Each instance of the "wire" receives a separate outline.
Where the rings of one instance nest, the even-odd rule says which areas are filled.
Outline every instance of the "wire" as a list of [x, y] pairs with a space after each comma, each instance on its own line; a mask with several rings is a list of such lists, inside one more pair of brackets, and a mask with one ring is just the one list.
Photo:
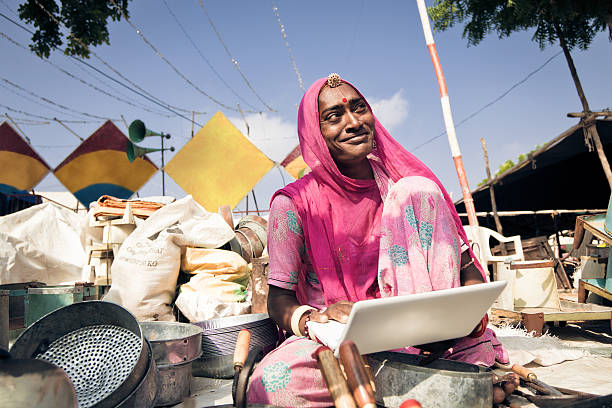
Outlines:
[[[161, 116], [172, 117], [163, 113], [152, 110], [142, 104], [138, 105], [127, 100], [123, 99], [104, 90], [99, 88], [92, 84], [84, 80], [65, 70], [59, 66], [48, 60], [41, 57], [37, 57], [42, 61], [52, 66], [58, 70], [66, 75], [103, 94], [113, 98], [119, 101], [144, 110], [157, 114]], [[0, 36], [4, 38], [16, 46], [23, 49], [31, 54], [30, 50], [26, 47], [13, 39], [9, 36], [2, 32], [0, 32]]]
[[[13, 108], [3, 104], [0, 104], [0, 108], [1, 107], [8, 110], [12, 112], [19, 113], [28, 116], [47, 121], [55, 121], [55, 118], [48, 117], [34, 114]], [[63, 122], [68, 123], [76, 123], [80, 124], [95, 123], [99, 123], [99, 120], [63, 120]]]
[[65, 110], [79, 114], [83, 116], [99, 119], [105, 120], [109, 119], [107, 117], [103, 117], [85, 112], [82, 112], [66, 106], [53, 101], [47, 98], [40, 96], [35, 93], [28, 90], [14, 83], [7, 79], [0, 77], [0, 81], [1, 80], [10, 85], [20, 90], [40, 99], [47, 103], [51, 104]]
[[74, 118], [81, 119], [82, 119], [80, 116], [62, 111], [49, 106], [42, 103], [19, 93], [14, 89], [10, 88], [6, 85], [0, 84], [0, 86], [4, 88], [10, 92], [30, 102], [38, 105], [41, 106], [46, 109], [59, 113], [67, 115]]
[[0, 0], [0, 1], [9, 11], [15, 15], [18, 15], [16, 11], [11, 8], [4, 0]]
[[217, 77], [233, 94], [247, 105], [254, 109], [258, 109], [252, 105], [240, 96], [224, 79], [218, 72], [211, 63], [204, 55], [192, 38], [187, 32], [182, 25], [175, 14], [170, 8], [165, 0], [163, 0], [164, 4], [175, 21], [181, 30], [196, 50], [200, 56], [206, 63], [213, 72]]
[[[520, 85], [527, 81], [530, 77], [534, 75], [542, 69], [555, 58], [560, 55], [564, 51], [559, 51], [547, 60], [541, 65], [518, 82], [513, 85], [507, 90], [498, 97], [485, 105], [465, 118], [455, 125], [455, 129], [461, 125], [477, 115], [485, 109], [491, 106], [496, 103], [507, 95], [513, 90]], [[411, 149], [412, 152], [424, 146], [445, 135], [446, 130]]]
[[207, 12], [202, 1], [203, 0], [198, 0], [200, 6], [207, 17], [211, 26], [232, 62], [235, 67], [249, 88], [252, 92], [265, 107], [270, 111], [275, 112], [275, 110], [265, 103], [262, 99], [257, 93], [252, 86], [246, 77], [242, 72], [239, 66], [238, 61], [234, 58], [226, 45], [208, 13]]
[[[177, 110], [188, 112], [192, 112], [192, 111], [170, 105], [155, 97], [131, 81], [116, 70], [94, 52], [90, 50], [90, 53], [96, 57], [101, 62], [112, 71], [120, 77], [141, 91], [140, 92], [128, 86], [116, 79], [110, 76], [82, 59], [69, 55], [68, 57], [86, 66], [134, 93], [167, 110], [182, 118], [192, 122], [191, 119], [177, 112]], [[33, 35], [34, 35], [34, 32], [16, 22], [2, 13], [0, 13], [0, 16], [11, 22], [20, 28]], [[59, 21], [35, 0], [37, 4], [59, 24]], [[196, 122], [193, 122], [200, 127], [204, 126]], [[71, 35], [76, 41], [80, 41], [79, 39]], [[82, 45], [87, 48], [86, 45], [81, 42]]]
[[[114, 81], [133, 92], [150, 101], [170, 111], [176, 115], [188, 120], [191, 120], [175, 111], [191, 112], [191, 110], [177, 107], [169, 104], [158, 98], [142, 88], [126, 77], [113, 67], [85, 44], [71, 33], [67, 35], [76, 41], [105, 66], [121, 78], [140, 91], [138, 92], [106, 74], [79, 58], [69, 55], [68, 56], [73, 59], [84, 64], [100, 73], [106, 77]], [[61, 22], [41, 4], [36, 0], [34, 0], [39, 7], [59, 26], [61, 26]], [[35, 33], [11, 19], [0, 12], [0, 16], [1, 16], [34, 36]], [[67, 55], [65, 49], [63, 54]]]
[[186, 82], [196, 90], [216, 104], [226, 109], [230, 110], [237, 111], [236, 108], [231, 107], [218, 100], [207, 93], [200, 88], [196, 85], [188, 78], [154, 46], [144, 35], [141, 30], [136, 27], [131, 21], [121, 8], [118, 6], [114, 0], [109, 0], [117, 9], [121, 14], [125, 20], [136, 32], [147, 45], [167, 64]]
[[292, 65], [294, 70], [296, 74], [300, 89], [305, 93], [305, 90], [302, 79], [294, 58], [291, 48], [289, 44], [288, 39], [284, 25], [281, 22], [277, 6], [273, 5], [273, 11], [279, 25], [284, 42], [289, 54]]

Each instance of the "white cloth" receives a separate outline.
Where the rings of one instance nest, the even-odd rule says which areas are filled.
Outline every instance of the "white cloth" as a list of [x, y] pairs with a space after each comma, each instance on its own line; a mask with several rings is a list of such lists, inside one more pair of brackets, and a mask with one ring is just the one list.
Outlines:
[[83, 267], [86, 261], [86, 255], [80, 239], [80, 224], [84, 216], [50, 202], [46, 202], [15, 213], [0, 217], [0, 284], [16, 283], [32, 281], [39, 281], [50, 285], [71, 284], [82, 279]]

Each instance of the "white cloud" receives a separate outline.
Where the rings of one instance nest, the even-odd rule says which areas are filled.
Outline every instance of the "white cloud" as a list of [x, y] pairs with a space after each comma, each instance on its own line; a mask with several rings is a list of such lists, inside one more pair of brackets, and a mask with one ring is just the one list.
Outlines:
[[409, 102], [404, 94], [404, 90], [400, 88], [391, 98], [385, 99], [372, 99], [371, 106], [377, 118], [386, 129], [390, 131], [395, 127], [399, 125], [407, 118], [409, 111]]
[[[249, 126], [249, 130], [248, 137], [259, 149], [271, 159], [278, 162], [282, 161], [289, 152], [298, 144], [297, 129], [296, 123], [287, 121], [279, 115], [269, 113], [251, 114], [244, 116]], [[239, 116], [237, 117], [229, 117], [229, 120], [247, 137], [247, 129], [244, 120]]]

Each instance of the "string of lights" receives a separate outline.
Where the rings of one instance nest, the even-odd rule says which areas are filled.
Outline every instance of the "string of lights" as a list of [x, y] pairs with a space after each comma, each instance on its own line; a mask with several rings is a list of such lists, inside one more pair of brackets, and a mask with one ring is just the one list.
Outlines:
[[163, 0], [164, 4], [168, 11], [175, 21], [185, 36], [196, 50], [202, 59], [209, 67], [219, 80], [239, 99], [247, 105], [254, 109], [258, 109], [248, 102], [237, 93], [225, 80], [218, 72], [214, 67], [211, 62], [207, 59], [203, 53], [192, 38], [188, 33], [180, 22], [178, 18], [175, 14], [170, 8], [166, 1], [167, 0]]
[[[37, 57], [42, 61], [50, 65], [64, 74], [101, 93], [105, 95], [115, 99], [119, 101], [135, 107], [161, 116], [170, 117], [169, 115], [149, 109], [149, 108], [141, 104], [137, 104], [121, 98], [94, 85], [78, 77], [54, 63], [46, 59]], [[4, 33], [0, 31], [0, 37], [2, 37], [16, 46], [23, 49], [30, 54], [31, 54], [30, 50], [24, 45], [19, 43]]]
[[67, 111], [75, 113], [84, 116], [97, 119], [106, 120], [109, 118], [79, 111], [56, 102], [45, 97], [43, 97], [33, 92], [26, 89], [19, 85], [14, 83], [6, 78], [0, 77], [0, 80], [18, 89], [47, 103], [58, 107]]
[[[95, 56], [99, 61], [121, 78], [137, 88], [137, 90], [116, 79], [80, 58], [68, 55], [68, 57], [79, 63], [84, 65], [101, 75], [147, 100], [163, 108], [188, 121], [201, 127], [202, 125], [177, 111], [192, 112], [191, 110], [176, 107], [168, 104], [152, 95], [135, 84], [116, 70], [94, 52], [90, 50], [91, 54]], [[32, 31], [8, 17], [2, 13], [0, 13], [0, 17], [1, 17], [14, 24], [20, 28], [33, 35]], [[35, 0], [38, 5], [54, 19], [57, 21], [54, 16], [47, 11], [42, 5]], [[75, 40], [80, 41], [74, 35]], [[82, 43], [82, 45], [86, 47], [86, 45]]]
[[[34, 114], [21, 110], [13, 108], [4, 104], [0, 104], [0, 108], [1, 107], [9, 111], [17, 113], [31, 117], [44, 120], [45, 121], [54, 121], [58, 118], [55, 118]], [[82, 124], [95, 123], [99, 123], [101, 120], [62, 120], [63, 122], [68, 123]]]
[[[545, 66], [562, 53], [562, 51], [559, 51], [547, 60], [541, 65], [533, 71], [528, 74], [522, 79], [513, 85], [507, 90], [499, 96], [476, 111], [472, 113], [463, 119], [455, 125], [455, 129], [477, 115], [487, 108], [493, 105], [499, 101], [507, 95], [513, 90], [525, 82], [531, 77], [545, 67]], [[411, 149], [412, 152], [428, 144], [445, 135], [446, 135], [446, 131], [445, 131], [431, 138]]]
[[278, 7], [274, 5], [272, 9], [279, 25], [284, 42], [289, 54], [292, 66], [296, 74], [299, 86], [302, 91], [305, 92], [305, 90], [302, 79], [293, 55], [291, 48], [289, 44], [288, 39], [285, 28], [280, 19], [280, 16], [278, 11]]
[[[108, 92], [102, 92], [102, 93], [111, 95], [117, 99], [136, 107], [163, 117], [169, 118], [174, 116], [155, 109], [142, 103], [120, 91], [115, 88], [100, 78], [97, 77], [91, 72], [75, 62], [76, 61], [70, 61], [74, 66], [84, 73], [97, 81], [110, 91]], [[121, 95], [120, 99], [117, 95]], [[82, 80], [77, 77], [80, 81]]]
[[[147, 96], [146, 99], [154, 103], [191, 122], [192, 120], [176, 111], [188, 112], [192, 112], [192, 110], [181, 108], [171, 105], [156, 97], [126, 77], [120, 72], [113, 67], [78, 38], [71, 33], [68, 33], [68, 36], [76, 41], [106, 67], [139, 91], [138, 93], [132, 88], [113, 78], [112, 80], [135, 93], [143, 97], [143, 94]], [[41, 4], [38, 0], [34, 0], [39, 7], [57, 24], [61, 26], [61, 22]], [[101, 73], [99, 69], [95, 68], [81, 59], [71, 56], [74, 59]], [[24, 27], [22, 28], [34, 35], [31, 31]], [[106, 77], [110, 79], [111, 77], [105, 74]], [[6, 17], [0, 13], [0, 16]], [[13, 22], [19, 26], [19, 24], [13, 21]]]
[[240, 68], [238, 62], [232, 55], [229, 49], [223, 40], [215, 25], [214, 24], [212, 19], [208, 13], [205, 8], [202, 0], [198, 0], [201, 8], [207, 17], [211, 26], [232, 62], [232, 63], [239, 73], [240, 75], [251, 91], [266, 108], [270, 111], [274, 112], [275, 110], [265, 103], [252, 86]]
[[167, 64], [174, 70], [176, 74], [180, 76], [184, 81], [210, 100], [214, 103], [226, 109], [236, 111], [238, 110], [222, 102], [210, 95], [199, 87], [192, 81], [188, 78], [170, 61], [147, 39], [144, 35], [141, 30], [136, 27], [129, 18], [117, 4], [114, 0], [109, 0], [117, 9], [122, 15], [125, 20], [136, 32], [147, 45]]
[[14, 94], [30, 102], [38, 105], [46, 109], [72, 117], [72, 118], [83, 119], [80, 115], [79, 115], [68, 113], [44, 104], [34, 99], [28, 97], [5, 85], [0, 83], [0, 86], [5, 89]]

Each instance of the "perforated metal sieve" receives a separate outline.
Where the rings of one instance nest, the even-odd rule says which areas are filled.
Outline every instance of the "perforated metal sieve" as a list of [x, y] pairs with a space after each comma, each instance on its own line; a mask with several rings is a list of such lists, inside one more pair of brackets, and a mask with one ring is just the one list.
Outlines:
[[101, 408], [114, 407], [130, 395], [142, 380], [149, 364], [148, 352], [145, 341], [137, 321], [127, 310], [113, 303], [101, 301], [87, 301], [72, 304], [59, 309], [41, 318], [20, 335], [11, 348], [11, 354], [18, 358], [38, 358], [52, 363], [62, 368], [70, 378], [74, 385], [80, 407], [92, 407]]
[[80, 407], [89, 407], [95, 405], [111, 394], [127, 379], [138, 359], [142, 345], [140, 338], [128, 330], [119, 326], [103, 325], [85, 327], [69, 333], [54, 341], [45, 352], [38, 354], [36, 358], [48, 361], [63, 369], [72, 380]]

